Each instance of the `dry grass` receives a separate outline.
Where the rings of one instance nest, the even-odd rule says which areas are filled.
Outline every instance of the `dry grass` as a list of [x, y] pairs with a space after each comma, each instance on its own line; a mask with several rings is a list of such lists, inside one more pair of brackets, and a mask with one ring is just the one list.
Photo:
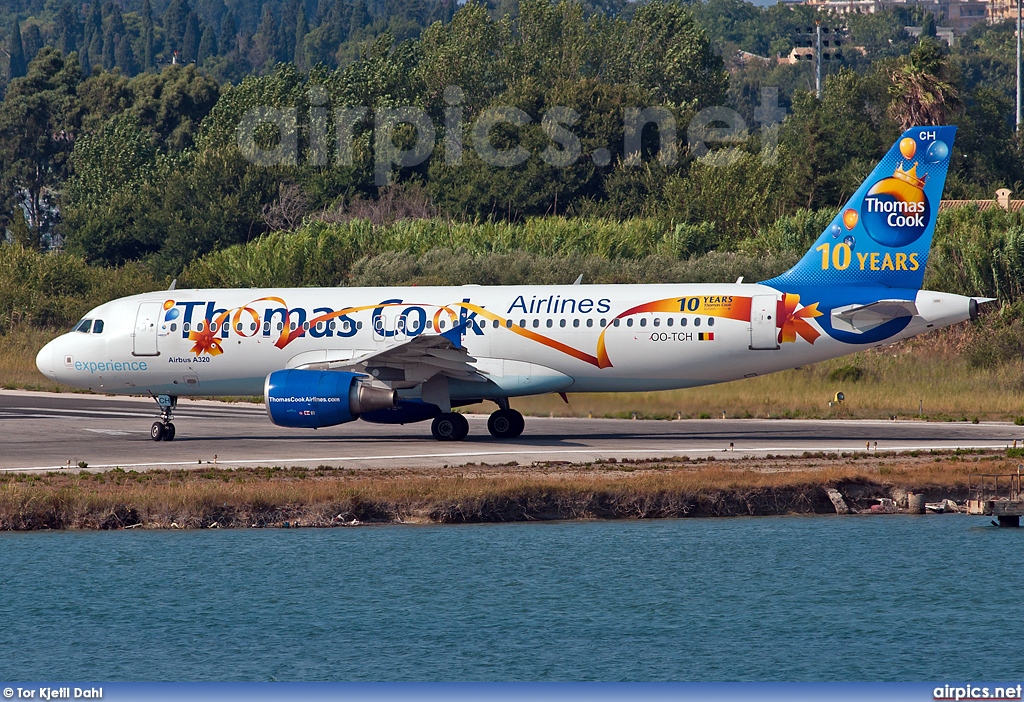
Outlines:
[[58, 392], [73, 390], [54, 382], [42, 375], [35, 366], [35, 359], [39, 350], [49, 341], [56, 337], [60, 332], [35, 328], [28, 325], [20, 325], [6, 334], [0, 334], [0, 387], [7, 389], [26, 389]]
[[[766, 376], [683, 390], [641, 393], [570, 394], [568, 406], [556, 395], [514, 399], [513, 406], [527, 414], [583, 417], [664, 418], [714, 418], [726, 413], [727, 417], [824, 418], [886, 418], [893, 415], [938, 420], [1013, 420], [1024, 415], [1024, 357], [990, 368], [972, 367], [961, 351], [973, 341], [968, 326], [962, 325], [919, 339]], [[847, 398], [839, 407], [828, 406], [838, 390]], [[494, 407], [484, 404], [466, 410], [488, 412]], [[861, 379], [848, 380], [852, 368]]]
[[30, 475], [12, 474], [0, 479], [0, 529], [149, 527], [270, 526], [281, 525], [326, 526], [353, 522], [450, 522], [585, 518], [626, 518], [830, 512], [831, 507], [821, 487], [837, 486], [853, 504], [903, 490], [927, 491], [935, 499], [946, 496], [962, 497], [970, 473], [1007, 472], [1017, 465], [1004, 454], [969, 452], [943, 454], [814, 456], [727, 461], [691, 460], [617, 462], [569, 465], [501, 466], [474, 465], [438, 470], [351, 470], [331, 467], [191, 470]]

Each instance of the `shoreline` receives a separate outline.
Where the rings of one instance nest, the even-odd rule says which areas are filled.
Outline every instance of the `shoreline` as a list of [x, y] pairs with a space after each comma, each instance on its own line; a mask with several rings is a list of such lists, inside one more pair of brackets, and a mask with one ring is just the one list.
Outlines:
[[1004, 451], [969, 451], [827, 454], [750, 459], [611, 460], [596, 463], [472, 464], [438, 470], [396, 468], [371, 470], [319, 467], [214, 468], [175, 470], [83, 472], [11, 473], [0, 476], [0, 531], [68, 530], [334, 527], [377, 524], [449, 524], [551, 521], [877, 513], [881, 498], [891, 500], [896, 511], [906, 511], [908, 493], [923, 494], [928, 503], [966, 500], [968, 474], [1015, 471], [1019, 461]]

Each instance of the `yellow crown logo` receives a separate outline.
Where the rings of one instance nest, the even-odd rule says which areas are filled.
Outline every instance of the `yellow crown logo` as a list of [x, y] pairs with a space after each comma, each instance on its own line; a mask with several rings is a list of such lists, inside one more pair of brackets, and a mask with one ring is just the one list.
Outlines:
[[918, 178], [917, 173], [917, 167], [918, 163], [914, 162], [913, 166], [908, 170], [904, 170], [901, 163], [894, 172], [893, 176], [894, 178], [909, 184], [918, 189], [923, 189], [926, 178]]

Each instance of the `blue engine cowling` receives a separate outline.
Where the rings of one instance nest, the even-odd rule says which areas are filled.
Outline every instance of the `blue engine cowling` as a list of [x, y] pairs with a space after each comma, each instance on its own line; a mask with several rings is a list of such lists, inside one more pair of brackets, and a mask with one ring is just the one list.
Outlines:
[[298, 370], [293, 369], [275, 371], [266, 377], [264, 393], [268, 416], [273, 423], [282, 426], [297, 428], [317, 428], [331, 426], [353, 421], [361, 414], [394, 407], [396, 402], [396, 393], [388, 387], [373, 384], [369, 376], [348, 372], [336, 371]]

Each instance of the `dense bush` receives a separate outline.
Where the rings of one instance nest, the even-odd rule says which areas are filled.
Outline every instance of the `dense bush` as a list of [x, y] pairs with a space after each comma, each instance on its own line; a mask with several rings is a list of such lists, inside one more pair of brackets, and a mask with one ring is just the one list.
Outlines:
[[16, 245], [0, 245], [0, 335], [21, 323], [40, 327], [69, 327], [92, 307], [115, 298], [156, 289], [160, 287], [142, 265], [134, 265], [117, 268], [101, 268], [88, 265], [81, 258], [65, 253], [42, 254]]

